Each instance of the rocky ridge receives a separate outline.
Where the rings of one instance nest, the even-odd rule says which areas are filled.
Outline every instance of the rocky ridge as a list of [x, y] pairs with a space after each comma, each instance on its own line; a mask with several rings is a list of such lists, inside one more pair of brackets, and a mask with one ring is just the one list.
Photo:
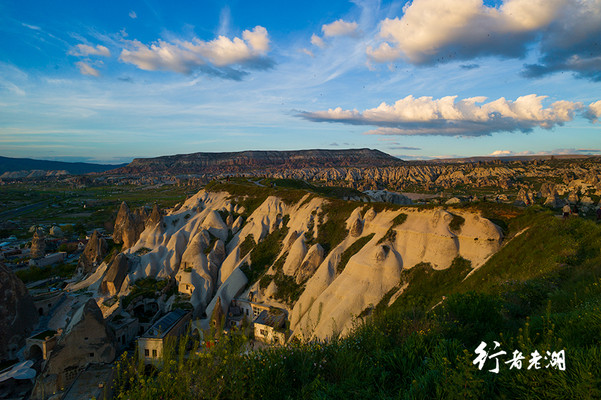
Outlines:
[[252, 151], [217, 153], [198, 153], [159, 157], [134, 159], [131, 163], [124, 167], [109, 172], [113, 174], [135, 174], [146, 173], [159, 174], [166, 173], [171, 175], [184, 174], [206, 174], [243, 173], [249, 170], [260, 171], [283, 169], [346, 167], [354, 166], [359, 167], [394, 165], [402, 164], [404, 162], [378, 150], [364, 149], [336, 150], [317, 150], [281, 151]]
[[[464, 211], [452, 211], [463, 219], [460, 229], [450, 229], [455, 215], [442, 209], [399, 208], [379, 211], [359, 203], [351, 210], [341, 229], [346, 229], [346, 237], [327, 251], [316, 239], [318, 233], [327, 222], [329, 200], [307, 194], [296, 201], [284, 200], [270, 195], [255, 210], [247, 210], [227, 192], [208, 192], [203, 190], [186, 201], [181, 207], [171, 210], [156, 223], [146, 226], [136, 241], [108, 266], [104, 263], [83, 282], [71, 289], [76, 290], [86, 287], [94, 290], [99, 303], [114, 295], [127, 296], [132, 284], [142, 278], [175, 279], [181, 291], [189, 290], [191, 303], [195, 309], [195, 315], [212, 316], [219, 301], [225, 314], [232, 299], [239, 296], [279, 306], [288, 309], [293, 334], [304, 339], [329, 336], [336, 329], [343, 333], [351, 327], [353, 318], [372, 305], [378, 303], [387, 292], [399, 284], [401, 271], [423, 262], [430, 263], [435, 269], [446, 269], [459, 256], [471, 261], [472, 267], [477, 268], [499, 249], [502, 239], [500, 228], [476, 214]], [[274, 235], [282, 235], [277, 245], [275, 261], [260, 275], [272, 281], [266, 288], [258, 281], [249, 282], [248, 268], [253, 269], [252, 254], [258, 245]], [[280, 297], [277, 276], [293, 280], [300, 292], [299, 300], [287, 301]], [[344, 266], [340, 265], [343, 254], [350, 248], [355, 250]], [[365, 242], [361, 248], [351, 247], [358, 241]]]

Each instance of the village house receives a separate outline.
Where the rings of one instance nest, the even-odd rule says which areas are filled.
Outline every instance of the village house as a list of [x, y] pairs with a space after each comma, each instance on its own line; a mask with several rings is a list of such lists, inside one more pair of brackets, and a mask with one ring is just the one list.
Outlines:
[[59, 337], [62, 333], [62, 330], [57, 331], [48, 330], [34, 335], [26, 339], [26, 347], [25, 354], [28, 359], [39, 360], [39, 359], [46, 360], [49, 358], [50, 353], [55, 346]]
[[254, 331], [255, 339], [272, 344], [285, 344], [287, 338], [285, 331], [286, 314], [282, 309], [272, 308], [271, 309], [262, 311], [254, 321]]
[[138, 350], [140, 359], [147, 363], [152, 363], [159, 362], [162, 358], [165, 341], [169, 338], [177, 337], [184, 331], [192, 315], [187, 311], [180, 309], [175, 309], [159, 319], [147, 332], [138, 339]]
[[133, 341], [138, 333], [139, 327], [139, 323], [137, 318], [126, 316], [119, 314], [112, 319], [108, 324], [114, 335], [117, 343], [118, 350], [122, 350], [127, 347], [128, 344]]

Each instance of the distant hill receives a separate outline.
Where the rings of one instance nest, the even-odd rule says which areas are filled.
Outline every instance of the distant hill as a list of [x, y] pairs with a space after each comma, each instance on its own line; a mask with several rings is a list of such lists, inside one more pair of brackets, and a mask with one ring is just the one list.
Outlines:
[[362, 149], [330, 150], [269, 151], [254, 151], [211, 153], [198, 153], [167, 156], [152, 158], [137, 158], [125, 167], [119, 168], [110, 172], [127, 174], [150, 173], [187, 174], [234, 173], [241, 173], [260, 170], [267, 170], [271, 171], [289, 169], [313, 168], [350, 167], [374, 167], [403, 165], [404, 161], [380, 151], [366, 148]]
[[33, 171], [48, 171], [52, 175], [58, 175], [66, 173], [78, 175], [96, 172], [103, 172], [112, 169], [121, 167], [127, 164], [112, 165], [75, 162], [77, 163], [68, 162], [39, 160], [24, 158], [18, 158], [4, 157], [0, 156], [0, 175], [9, 174], [17, 172], [30, 173]]
[[502, 156], [478, 156], [462, 158], [450, 158], [426, 160], [425, 163], [462, 163], [479, 162], [510, 161], [532, 161], [537, 160], [541, 161], [554, 159], [555, 160], [584, 159], [597, 158], [601, 157], [600, 155], [578, 154], [569, 154], [567, 155], [524, 155]]

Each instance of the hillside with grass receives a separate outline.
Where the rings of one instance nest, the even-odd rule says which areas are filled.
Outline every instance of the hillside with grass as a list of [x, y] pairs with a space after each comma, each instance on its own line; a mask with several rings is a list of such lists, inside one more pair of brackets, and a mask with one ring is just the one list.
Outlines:
[[[561, 219], [542, 208], [522, 209], [485, 207], [482, 212], [502, 223], [506, 236], [502, 248], [476, 269], [465, 259], [457, 257], [447, 269], [436, 269], [427, 262], [402, 270], [398, 282], [378, 303], [363, 312], [347, 335], [333, 333], [327, 340], [291, 341], [288, 345], [250, 352], [244, 351], [247, 338], [241, 333], [222, 337], [213, 348], [186, 355], [187, 337], [172, 345], [160, 369], [145, 369], [124, 355], [116, 367], [116, 392], [118, 398], [152, 399], [157, 398], [290, 399], [370, 398], [433, 399], [494, 398], [569, 399], [601, 397], [601, 226], [579, 218]], [[495, 340], [503, 352], [498, 373], [494, 373], [495, 359], [488, 359], [480, 370], [474, 363], [477, 348], [483, 340], [492, 355]], [[565, 350], [565, 371], [550, 365], [550, 353]], [[525, 356], [520, 370], [507, 364], [516, 350]], [[542, 358], [529, 369], [531, 354], [536, 351]]]

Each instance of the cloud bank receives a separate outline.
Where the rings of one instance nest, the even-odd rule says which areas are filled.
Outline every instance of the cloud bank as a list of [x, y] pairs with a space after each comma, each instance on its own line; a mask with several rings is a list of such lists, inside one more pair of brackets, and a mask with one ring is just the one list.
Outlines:
[[248, 73], [233, 66], [255, 69], [268, 69], [274, 64], [267, 56], [270, 41], [265, 27], [257, 26], [252, 30], [245, 30], [241, 38], [237, 37], [230, 39], [224, 36], [219, 36], [215, 39], [210, 41], [204, 41], [197, 39], [190, 41], [176, 41], [172, 43], [160, 40], [148, 46], [137, 40], [126, 41], [128, 48], [122, 50], [120, 60], [126, 63], [132, 64], [143, 70], [153, 71], [160, 70], [189, 74], [196, 70], [229, 79], [240, 79]]
[[539, 63], [526, 66], [524, 74], [530, 77], [536, 77], [558, 71], [573, 71], [577, 76], [597, 81], [601, 81], [601, 0], [504, 0], [499, 7], [491, 7], [484, 5], [482, 0], [415, 0], [406, 6], [402, 17], [383, 20], [380, 25], [379, 38], [384, 41], [375, 47], [371, 46], [366, 49], [370, 59], [377, 62], [386, 62], [402, 59], [413, 64], [427, 65], [456, 60], [469, 60], [482, 56], [496, 56], [516, 58], [524, 57], [533, 43], [540, 55]]
[[427, 97], [416, 98], [410, 95], [390, 105], [384, 102], [375, 108], [365, 110], [361, 112], [357, 110], [344, 110], [340, 107], [325, 111], [303, 112], [297, 115], [313, 122], [336, 122], [348, 124], [377, 126], [377, 129], [366, 132], [366, 134], [389, 135], [429, 135], [452, 136], [476, 136], [489, 135], [495, 132], [528, 132], [537, 127], [548, 129], [572, 120], [577, 112], [592, 121], [598, 120], [601, 115], [601, 101], [585, 106], [581, 103], [561, 100], [553, 103], [546, 109], [541, 102], [547, 97], [531, 94], [518, 98], [514, 101], [503, 98], [488, 102], [486, 97], [476, 97], [458, 100], [456, 96], [449, 96], [438, 99]]

